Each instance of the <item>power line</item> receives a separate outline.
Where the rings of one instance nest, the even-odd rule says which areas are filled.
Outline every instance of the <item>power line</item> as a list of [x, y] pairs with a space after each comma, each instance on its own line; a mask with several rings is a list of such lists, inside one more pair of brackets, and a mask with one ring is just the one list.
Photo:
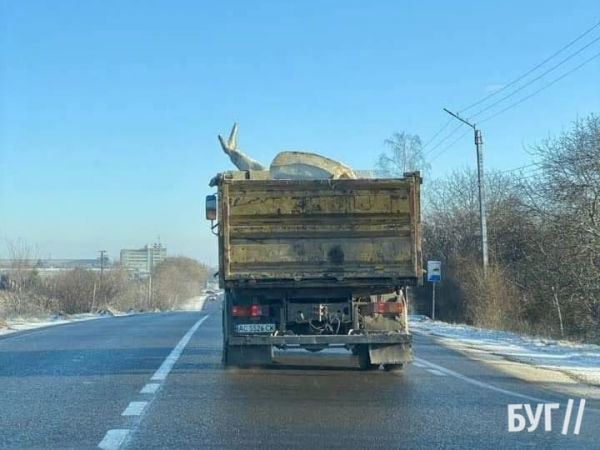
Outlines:
[[471, 131], [472, 130], [467, 129], [464, 133], [459, 136], [459, 137], [446, 147], [440, 152], [429, 161], [432, 162], [448, 150], [453, 146]]
[[423, 151], [428, 145], [432, 142], [449, 126], [452, 121], [451, 117], [442, 128], [426, 143], [424, 145], [421, 150]]
[[524, 181], [532, 179], [536, 179], [540, 177], [542, 174], [538, 172], [530, 174], [529, 174], [525, 176], [521, 176], [513, 179], [515, 180], [513, 181]]
[[517, 83], [542, 66], [559, 54], [576, 43], [600, 25], [600, 21], [594, 25], [569, 43], [524, 74], [514, 80], [500, 89], [496, 91], [491, 93], [480, 100], [468, 106], [458, 113], [462, 113], [476, 106], [493, 97]]
[[496, 174], [500, 174], [518, 171], [526, 168], [533, 167], [537, 166], [538, 167], [537, 171], [538, 170], [540, 169], [538, 163], [534, 163], [530, 164], [518, 167], [515, 168], [502, 171], [497, 171], [493, 172]]
[[463, 125], [462, 123], [461, 123], [433, 147], [428, 151], [424, 154], [424, 158], [430, 154], [437, 148], [455, 134]]
[[[597, 23], [559, 50], [527, 72], [500, 89], [463, 109], [460, 112], [466, 111], [505, 90], [520, 81], [590, 33], [592, 31], [600, 25], [600, 22]], [[550, 68], [540, 75], [494, 103], [478, 112], [470, 117], [475, 117], [490, 109], [505, 100], [511, 97], [533, 83], [562, 65], [592, 45], [600, 40], [600, 36]], [[543, 90], [551, 86], [590, 62], [600, 56], [600, 53], [593, 56], [569, 71], [525, 97], [498, 112], [491, 115], [478, 122], [480, 123], [487, 121], [517, 106]], [[454, 129], [424, 155], [425, 156], [429, 155], [457, 132], [462, 124]], [[431, 163], [452, 147], [466, 135], [469, 130], [467, 130], [430, 160]], [[451, 119], [421, 148], [424, 149], [430, 144], [449, 126]], [[516, 168], [506, 172], [512, 172], [522, 168]]]
[[600, 57], [600, 53], [597, 53], [580, 64], [574, 68], [537, 90], [516, 102], [501, 110], [479, 121], [479, 124], [483, 123], [490, 120], [507, 111], [515, 107], [549, 87], [556, 83], [577, 70], [586, 65], [595, 59]]
[[570, 55], [544, 72], [540, 75], [534, 78], [517, 89], [498, 100], [481, 110], [471, 116], [470, 118], [476, 117], [487, 111], [500, 103], [516, 94], [554, 70], [562, 65], [588, 48], [596, 42], [600, 41], [600, 37], [598, 37], [580, 49], [576, 52]]
[[534, 178], [539, 177], [542, 173], [543, 172], [542, 170], [538, 170], [538, 171], [531, 172], [524, 174], [520, 174], [520, 175], [513, 178], [513, 180], [525, 180]]

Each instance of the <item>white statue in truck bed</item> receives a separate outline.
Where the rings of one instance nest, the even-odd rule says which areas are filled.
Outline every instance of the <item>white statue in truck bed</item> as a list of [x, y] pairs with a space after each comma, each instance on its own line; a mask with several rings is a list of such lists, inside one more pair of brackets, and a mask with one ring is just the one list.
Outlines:
[[250, 170], [269, 171], [269, 178], [276, 179], [299, 179], [312, 180], [322, 179], [357, 178], [352, 170], [340, 162], [312, 153], [289, 151], [279, 153], [272, 162], [269, 169], [237, 149], [237, 124], [234, 124], [227, 143], [221, 135], [217, 136], [223, 150], [230, 158], [233, 164], [241, 171]]
[[240, 170], [268, 170], [263, 165], [249, 157], [237, 149], [237, 123], [234, 123], [230, 136], [227, 143], [221, 135], [218, 136], [219, 141], [223, 150], [230, 158], [233, 164]]

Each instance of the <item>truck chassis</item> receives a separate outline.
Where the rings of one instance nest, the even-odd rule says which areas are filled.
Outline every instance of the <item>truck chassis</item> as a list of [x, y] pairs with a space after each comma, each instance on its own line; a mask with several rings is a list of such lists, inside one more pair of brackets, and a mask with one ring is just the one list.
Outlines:
[[[293, 323], [285, 319], [279, 322], [277, 331], [267, 334], [247, 334], [234, 332], [234, 318], [226, 313], [234, 307], [232, 296], [226, 294], [223, 309], [223, 363], [227, 366], [250, 366], [275, 364], [274, 349], [286, 350], [290, 348], [299, 347], [313, 352], [334, 346], [343, 347], [352, 352], [359, 368], [365, 370], [383, 365], [384, 369], [400, 369], [406, 364], [412, 362], [412, 335], [408, 332], [407, 317], [407, 303], [404, 289], [397, 295], [391, 295], [392, 301], [380, 301], [386, 296], [376, 296], [368, 301], [353, 302], [351, 322], [356, 328], [351, 328], [344, 334], [297, 334], [287, 329]], [[320, 304], [307, 304], [317, 311]]]

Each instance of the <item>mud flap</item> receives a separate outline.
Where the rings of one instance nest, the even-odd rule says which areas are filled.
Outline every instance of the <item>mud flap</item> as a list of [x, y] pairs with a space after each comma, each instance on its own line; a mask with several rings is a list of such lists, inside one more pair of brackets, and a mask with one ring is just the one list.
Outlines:
[[373, 344], [369, 346], [369, 352], [370, 362], [373, 364], [406, 364], [412, 362], [413, 358], [412, 351], [412, 344], [390, 345], [381, 345]]
[[244, 366], [267, 365], [272, 364], [273, 358], [273, 347], [265, 345], [253, 345], [249, 346], [227, 345], [226, 348], [225, 365], [236, 366]]

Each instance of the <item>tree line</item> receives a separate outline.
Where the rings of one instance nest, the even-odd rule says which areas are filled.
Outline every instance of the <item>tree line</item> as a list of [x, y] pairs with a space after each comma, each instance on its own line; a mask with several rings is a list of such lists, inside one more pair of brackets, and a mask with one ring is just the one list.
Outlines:
[[22, 240], [8, 242], [9, 257], [11, 264], [10, 270], [2, 279], [0, 285], [0, 317], [21, 316], [33, 316], [50, 313], [74, 314], [114, 309], [120, 311], [148, 311], [177, 309], [185, 300], [200, 294], [205, 286], [208, 278], [208, 267], [192, 259], [184, 257], [175, 257], [167, 258], [157, 266], [151, 278], [135, 279], [122, 267], [109, 267], [100, 272], [82, 268], [76, 268], [43, 278], [32, 262], [36, 258], [31, 258], [33, 252], [28, 244]]
[[[522, 171], [487, 172], [485, 176], [488, 241], [490, 265], [487, 276], [483, 276], [477, 180], [476, 170], [468, 169], [458, 170], [442, 180], [425, 180], [423, 187], [423, 260], [442, 260], [444, 280], [436, 288], [436, 319], [464, 322], [479, 326], [590, 341], [600, 341], [600, 119], [596, 114], [577, 121], [568, 129], [557, 136], [542, 141], [530, 149], [535, 162]], [[431, 283], [414, 291], [415, 307], [419, 312], [429, 314], [431, 306]], [[395, 158], [404, 161], [421, 160], [414, 156]], [[391, 150], [406, 148], [396, 144]]]

